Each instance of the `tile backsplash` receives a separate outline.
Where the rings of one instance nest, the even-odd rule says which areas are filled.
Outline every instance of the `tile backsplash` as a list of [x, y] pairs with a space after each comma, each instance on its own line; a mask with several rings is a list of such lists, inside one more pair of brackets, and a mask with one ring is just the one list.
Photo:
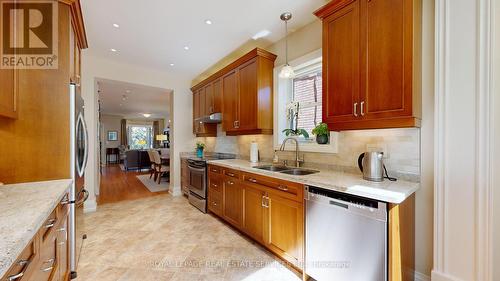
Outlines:
[[[402, 129], [391, 129], [344, 131], [339, 133], [338, 153], [334, 154], [328, 153], [302, 152], [299, 155], [305, 159], [304, 165], [310, 167], [328, 167], [334, 169], [342, 169], [352, 172], [359, 172], [357, 161], [359, 154], [366, 151], [375, 150], [380, 147], [385, 151], [386, 155], [384, 162], [391, 176], [402, 177], [408, 180], [419, 181], [420, 173], [420, 129], [416, 128], [406, 128]], [[198, 138], [197, 141], [203, 141], [206, 145], [206, 150], [210, 152], [218, 152], [233, 153], [238, 155], [242, 158], [249, 158], [250, 144], [253, 140], [258, 143], [260, 159], [263, 161], [271, 161], [274, 155], [273, 135], [267, 135], [227, 136], [222, 130], [222, 126], [218, 124], [218, 137], [214, 137]], [[295, 156], [293, 152], [278, 152], [279, 160], [293, 160]]]

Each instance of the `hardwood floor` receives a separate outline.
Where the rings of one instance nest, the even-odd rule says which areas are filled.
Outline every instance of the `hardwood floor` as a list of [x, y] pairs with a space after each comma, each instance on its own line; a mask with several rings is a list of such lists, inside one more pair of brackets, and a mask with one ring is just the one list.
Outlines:
[[100, 190], [97, 199], [97, 203], [100, 205], [107, 203], [112, 203], [127, 200], [131, 200], [155, 196], [168, 193], [168, 191], [152, 192], [147, 189], [139, 180], [136, 176], [142, 174], [147, 174], [147, 172], [141, 172], [131, 171], [125, 172], [121, 170], [119, 165], [115, 164], [116, 165], [108, 165], [102, 169]]

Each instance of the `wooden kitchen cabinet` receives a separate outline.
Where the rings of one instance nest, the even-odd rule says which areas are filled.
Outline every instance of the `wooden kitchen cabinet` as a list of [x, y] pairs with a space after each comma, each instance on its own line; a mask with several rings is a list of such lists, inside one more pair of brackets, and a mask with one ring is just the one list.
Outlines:
[[203, 81], [199, 83], [192, 88], [193, 94], [200, 89], [210, 89], [209, 95], [204, 94], [212, 99], [213, 112], [222, 112], [222, 125], [227, 135], [266, 134], [272, 134], [273, 130], [273, 71], [276, 55], [270, 53], [260, 48], [256, 48], [230, 64], [224, 68]]
[[189, 172], [188, 163], [186, 158], [181, 158], [181, 190], [184, 195], [188, 196], [189, 194]]
[[223, 215], [224, 219], [230, 223], [237, 228], [241, 228], [243, 224], [243, 188], [240, 182], [237, 178], [225, 176], [223, 182]]
[[18, 75], [18, 71], [14, 69], [0, 69], [0, 117], [14, 118], [15, 120], [18, 116], [18, 81], [17, 77]]
[[244, 189], [244, 220], [243, 231], [253, 238], [261, 243], [264, 243], [264, 234], [265, 224], [264, 220], [266, 215], [265, 208], [266, 193], [263, 189], [249, 186], [245, 184]]
[[327, 123], [332, 130], [369, 129], [403, 127], [420, 127], [421, 108], [421, 0], [334, 0], [314, 13], [323, 20], [323, 122]]
[[289, 262], [300, 268], [300, 262], [302, 262], [303, 250], [303, 229], [304, 225], [303, 218], [303, 203], [288, 199], [274, 192], [270, 192], [267, 197], [265, 223], [265, 242], [267, 247]]
[[[303, 234], [304, 221], [303, 212], [303, 185], [282, 180], [226, 168], [211, 164], [208, 169], [209, 192], [209, 210], [249, 236], [283, 259], [293, 264], [296, 268], [301, 269], [304, 245]], [[211, 206], [221, 195], [223, 199], [221, 215], [217, 205]], [[217, 187], [222, 183], [223, 188]]]
[[207, 104], [206, 102], [205, 87], [193, 92], [193, 133], [198, 137], [213, 137], [217, 136], [217, 124], [211, 123], [204, 123], [200, 118], [208, 114]]

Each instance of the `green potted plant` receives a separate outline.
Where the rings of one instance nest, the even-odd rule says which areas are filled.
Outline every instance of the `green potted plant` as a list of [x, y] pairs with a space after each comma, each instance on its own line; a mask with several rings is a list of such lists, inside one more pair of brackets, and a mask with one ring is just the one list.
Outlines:
[[205, 147], [205, 144], [201, 142], [197, 142], [196, 145], [196, 147], [197, 157], [202, 158], [203, 156], [203, 151]]
[[327, 144], [329, 139], [329, 132], [328, 125], [325, 123], [321, 123], [315, 127], [312, 131], [312, 135], [316, 135], [316, 142], [319, 144]]
[[304, 136], [305, 139], [309, 138], [309, 136], [308, 132], [304, 129], [285, 129], [281, 132], [285, 133], [285, 134], [287, 137], [291, 135], [292, 136], [300, 136], [300, 135]]

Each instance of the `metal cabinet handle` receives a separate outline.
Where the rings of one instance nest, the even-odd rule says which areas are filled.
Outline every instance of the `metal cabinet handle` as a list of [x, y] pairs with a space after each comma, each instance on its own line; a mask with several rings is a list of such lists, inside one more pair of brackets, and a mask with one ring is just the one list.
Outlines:
[[53, 264], [55, 260], [56, 259], [52, 258], [50, 259], [45, 261], [43, 264], [51, 263], [51, 266], [46, 268], [40, 269], [41, 271], [45, 272], [50, 271], [54, 268]]
[[236, 175], [234, 173], [228, 172], [225, 174], [231, 177], [234, 177]]
[[60, 203], [61, 205], [65, 205], [69, 204], [69, 200], [70, 199], [67, 198], [63, 199]]
[[357, 104], [359, 103], [355, 102], [354, 105], [354, 116], [357, 117], [358, 116], [357, 111]]
[[248, 178], [248, 182], [249, 181], [253, 183], [257, 183], [257, 180], [253, 178]]
[[211, 169], [211, 171], [217, 173], [219, 171], [216, 169]]
[[269, 208], [269, 198], [266, 194], [265, 201], [265, 207], [268, 208]]
[[217, 206], [217, 203], [215, 202], [212, 203], [214, 204], [212, 205]]
[[45, 228], [50, 228], [54, 226], [56, 221], [56, 219], [52, 219], [47, 222], [49, 223], [45, 225]]
[[239, 121], [237, 120], [235, 121], [234, 122], [234, 128], [239, 128]]
[[25, 265], [27, 265], [31, 262], [28, 260], [20, 260], [17, 264], [20, 266], [24, 266], [23, 270], [20, 272], [14, 275], [12, 275], [8, 277], [8, 281], [13, 281], [18, 279], [24, 276], [25, 272], [26, 271], [28, 267]]
[[362, 101], [360, 104], [360, 110], [361, 116], [362, 116], [366, 115], [364, 113], [364, 103], [366, 102]]
[[265, 195], [262, 195], [261, 203], [262, 207], [266, 208], [264, 207], [266, 207], [265, 201], [265, 197], [266, 199]]
[[234, 185], [234, 182], [232, 181], [228, 181], [228, 184], [233, 185]]
[[215, 184], [212, 183], [213, 188], [214, 187], [219, 187], [217, 186], [219, 185]]
[[278, 189], [285, 191], [288, 191], [288, 187], [281, 185], [280, 186], [279, 184]]

